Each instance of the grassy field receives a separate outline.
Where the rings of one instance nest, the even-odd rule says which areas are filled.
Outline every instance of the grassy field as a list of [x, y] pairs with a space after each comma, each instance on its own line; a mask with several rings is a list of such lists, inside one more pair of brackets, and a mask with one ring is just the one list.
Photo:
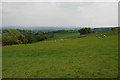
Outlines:
[[80, 36], [80, 33], [74, 33], [62, 32], [63, 33], [58, 33], [54, 34], [54, 38], [53, 36], [52, 40], [59, 39], [64, 39], [75, 38]]
[[[80, 36], [79, 33], [59, 33], [55, 34], [53, 39], [35, 43], [31, 44], [23, 44], [19, 45], [5, 46], [2, 48], [3, 62], [3, 70], [2, 74], [3, 78], [114, 78], [118, 76], [118, 35], [116, 31], [110, 31], [106, 32], [102, 32], [102, 34], [104, 34], [108, 37], [104, 38], [97, 38], [96, 35], [99, 35], [100, 37], [100, 33], [86, 34], [87, 37], [79, 38], [78, 37]], [[62, 39], [63, 39], [63, 41], [59, 40]], [[56, 39], [56, 43], [55, 41]]]

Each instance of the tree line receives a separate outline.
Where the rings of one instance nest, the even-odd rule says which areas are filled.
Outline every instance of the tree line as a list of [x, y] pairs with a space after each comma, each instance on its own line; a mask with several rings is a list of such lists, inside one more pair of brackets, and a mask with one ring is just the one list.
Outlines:
[[77, 32], [78, 32], [82, 35], [83, 34], [92, 33], [93, 32], [91, 28], [83, 28], [77, 31], [75, 30], [60, 30], [48, 32], [39, 32], [27, 30], [17, 30], [19, 29], [11, 30], [3, 30], [2, 33], [2, 44], [3, 46], [6, 45], [21, 44], [28, 44], [33, 43], [38, 41], [42, 41], [50, 38], [53, 38], [55, 33], [66, 32], [72, 33]]
[[34, 34], [31, 32], [25, 33], [27, 34], [22, 34], [20, 31], [16, 30], [9, 30], [9, 32], [5, 34], [2, 35], [2, 43], [3, 47], [5, 45], [20, 44], [27, 44], [39, 41], [42, 41], [48, 38], [47, 35], [46, 35], [42, 33], [38, 33]]
[[61, 30], [46, 32], [37, 31], [25, 30], [16, 29], [14, 30], [2, 30], [2, 44], [3, 46], [7, 45], [20, 44], [28, 44], [40, 41], [47, 40], [45, 39], [53, 38], [55, 33], [67, 32], [72, 33], [77, 31], [71, 30]]

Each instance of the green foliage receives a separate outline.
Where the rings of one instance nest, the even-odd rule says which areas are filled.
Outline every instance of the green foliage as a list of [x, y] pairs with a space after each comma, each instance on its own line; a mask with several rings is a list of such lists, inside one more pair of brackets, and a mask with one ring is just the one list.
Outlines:
[[82, 29], [81, 28], [79, 32], [81, 33], [79, 34], [87, 34], [87, 30], [83, 28]]
[[92, 33], [93, 32], [91, 28], [83, 28], [79, 30], [79, 31], [81, 35], [83, 34]]
[[[3, 45], [7, 45], [18, 44], [27, 44], [32, 43], [36, 41], [42, 41], [48, 38], [47, 36], [42, 33], [36, 33], [35, 36], [32, 32], [23, 30], [9, 30], [4, 30], [3, 39], [2, 38], [3, 42]], [[22, 33], [26, 33], [24, 36]], [[20, 31], [21, 31], [23, 32], [21, 33]], [[6, 32], [6, 33], [5, 34], [5, 32]]]
[[43, 33], [41, 33], [37, 35], [36, 38], [37, 41], [42, 41], [46, 39], [47, 39], [47, 35], [46, 37]]
[[27, 43], [31, 43], [35, 42], [35, 36], [30, 32], [26, 34], [26, 39], [28, 40]]
[[28, 41], [24, 35], [20, 35], [18, 38], [19, 41], [21, 41], [21, 44], [27, 44]]
[[21, 35], [23, 35], [17, 30], [10, 30], [10, 35], [15, 38], [17, 38]]
[[93, 32], [91, 28], [87, 28], [88, 33], [92, 33]]
[[6, 35], [3, 35], [2, 38], [2, 44], [5, 45], [9, 45], [21, 43], [18, 39], [19, 36], [22, 35], [19, 31], [15, 30], [10, 30], [10, 33]]
[[2, 44], [5, 45], [11, 45], [15, 43], [16, 41], [12, 36], [8, 36], [4, 35], [2, 37]]
[[26, 44], [27, 42], [27, 40], [24, 35], [23, 35], [17, 30], [10, 30], [10, 33], [6, 35], [3, 35], [2, 38], [2, 44], [5, 45], [19, 44]]
[[111, 30], [115, 30], [115, 28], [111, 28]]

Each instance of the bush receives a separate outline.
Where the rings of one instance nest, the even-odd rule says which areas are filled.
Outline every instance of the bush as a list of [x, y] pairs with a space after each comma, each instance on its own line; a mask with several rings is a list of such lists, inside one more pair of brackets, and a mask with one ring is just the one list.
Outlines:
[[5, 45], [11, 45], [16, 43], [16, 38], [15, 40], [12, 36], [8, 36], [4, 35], [2, 37], [2, 44]]
[[113, 30], [115, 30], [115, 28], [111, 28], [111, 32]]
[[42, 41], [48, 38], [47, 37], [47, 36], [42, 33], [40, 35], [39, 33], [36, 37], [37, 42], [38, 41]]
[[26, 34], [27, 43], [31, 43], [35, 42], [35, 38], [33, 34], [30, 32]]
[[[47, 39], [47, 36], [46, 35], [42, 33], [38, 33], [34, 35], [32, 32], [29, 32], [25, 35], [21, 34], [18, 30], [11, 30], [7, 32], [7, 34], [4, 34], [2, 37], [2, 44], [5, 45], [19, 44], [25, 44], [32, 43], [36, 41], [41, 41]], [[9, 32], [10, 33], [8, 33], [8, 32]]]
[[19, 41], [21, 41], [21, 44], [27, 44], [28, 41], [24, 35], [20, 35], [18, 38]]
[[27, 40], [24, 35], [23, 35], [17, 30], [10, 30], [10, 33], [6, 35], [3, 35], [2, 37], [2, 41], [3, 45], [7, 45], [18, 44], [26, 44], [27, 42]]
[[79, 30], [79, 31], [81, 35], [83, 34], [92, 33], [93, 32], [91, 28], [83, 28]]

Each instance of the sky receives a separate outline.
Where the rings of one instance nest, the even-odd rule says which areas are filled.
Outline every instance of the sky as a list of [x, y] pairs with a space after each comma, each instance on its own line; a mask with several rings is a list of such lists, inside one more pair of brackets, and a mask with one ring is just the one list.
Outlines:
[[82, 27], [86, 26], [95, 27], [105, 27], [114, 26], [118, 26], [118, 3], [116, 2], [3, 2], [2, 5], [2, 26], [38, 26], [61, 26], [59, 27], [66, 26], [73, 26]]

